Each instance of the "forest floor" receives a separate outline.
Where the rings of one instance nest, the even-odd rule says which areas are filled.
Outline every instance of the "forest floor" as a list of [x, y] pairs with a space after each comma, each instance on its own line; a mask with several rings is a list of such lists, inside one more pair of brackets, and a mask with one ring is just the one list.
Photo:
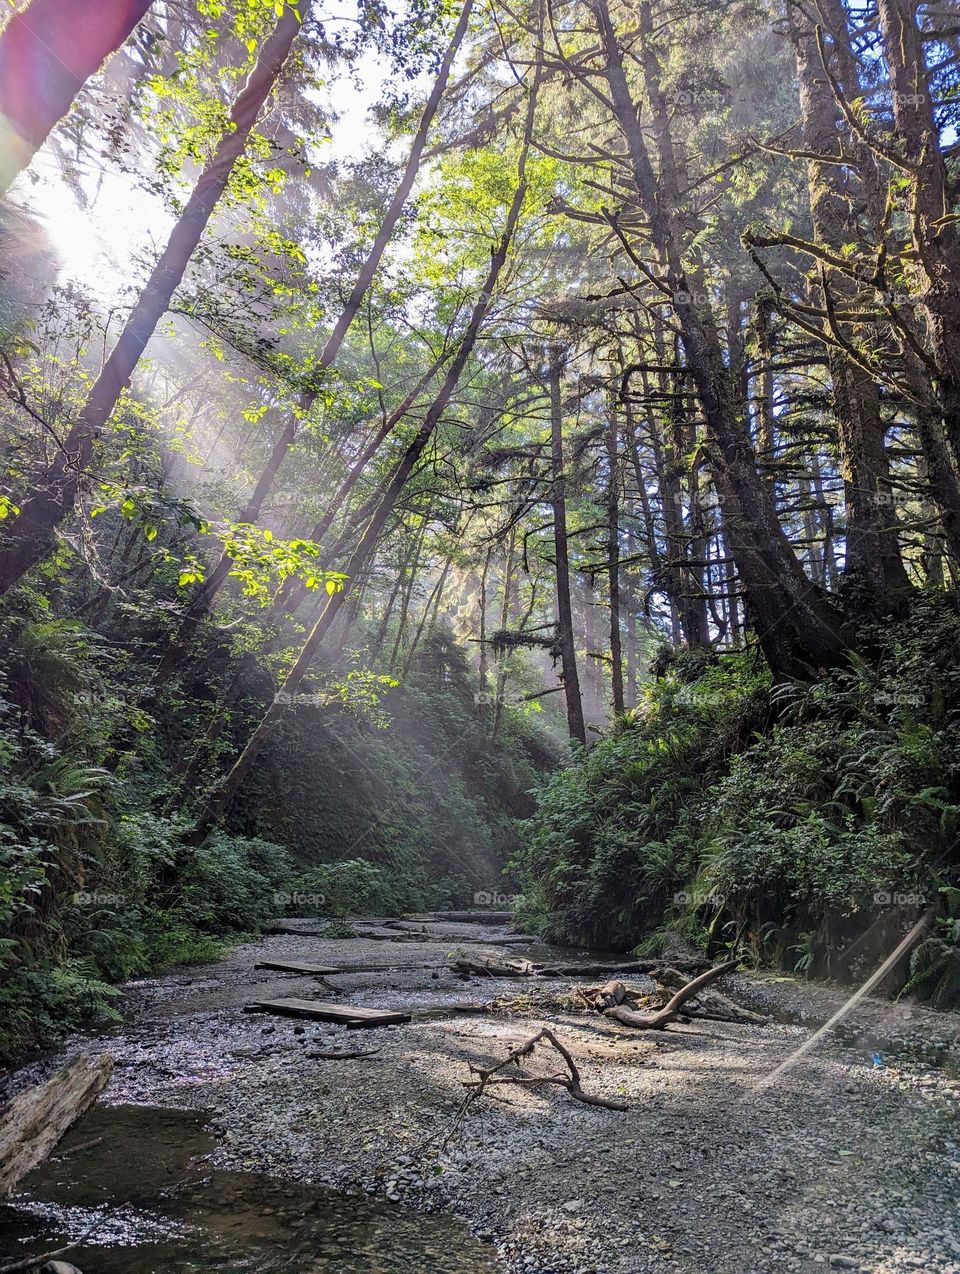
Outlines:
[[[772, 1018], [763, 1026], [691, 1019], [659, 1032], [636, 1032], [611, 1021], [545, 1006], [541, 993], [571, 984], [492, 979], [461, 981], [446, 968], [451, 950], [542, 957], [544, 948], [479, 946], [502, 929], [436, 922], [412, 942], [277, 935], [240, 947], [219, 964], [133, 984], [126, 991], [124, 1028], [83, 1045], [111, 1050], [117, 1065], [106, 1101], [211, 1111], [217, 1167], [376, 1195], [395, 1205], [457, 1214], [488, 1247], [491, 1269], [532, 1274], [775, 1274], [839, 1269], [894, 1273], [960, 1274], [960, 1017], [867, 999], [833, 1032], [772, 1081], [768, 1079], [846, 999], [846, 991], [772, 976], [736, 974], [721, 985], [733, 999]], [[628, 1102], [626, 1113], [579, 1104], [562, 1088], [499, 1087], [460, 1116], [469, 1064], [490, 1066], [546, 1023], [554, 1028], [577, 1060], [585, 1092]], [[309, 977], [254, 969], [263, 958], [374, 966], [379, 971], [336, 975], [345, 1003], [415, 1011], [411, 1024], [368, 1031], [244, 1012], [245, 1002], [279, 996], [332, 998]], [[508, 1011], [464, 1017], [443, 1010], [500, 997], [514, 1001]], [[309, 1058], [313, 1051], [378, 1051], [356, 1058]]]

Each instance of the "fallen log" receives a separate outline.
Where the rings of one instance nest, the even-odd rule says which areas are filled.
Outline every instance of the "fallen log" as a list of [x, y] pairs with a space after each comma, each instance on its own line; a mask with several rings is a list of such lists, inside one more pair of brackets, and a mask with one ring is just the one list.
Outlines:
[[[450, 966], [456, 972], [463, 974], [475, 973], [488, 976], [558, 978], [581, 977], [590, 978], [607, 974], [653, 974], [662, 968], [662, 961], [653, 959], [619, 963], [584, 963], [557, 965], [545, 965], [526, 960], [511, 960], [494, 957], [457, 957]], [[690, 961], [691, 971], [703, 969], [707, 962], [700, 959]]]
[[476, 957], [462, 956], [454, 959], [450, 966], [452, 971], [462, 976], [474, 975], [491, 977], [527, 977], [536, 976], [538, 969], [531, 961], [491, 957]]
[[70, 1128], [86, 1111], [106, 1085], [113, 1070], [113, 1059], [108, 1053], [95, 1058], [77, 1057], [44, 1083], [24, 1091], [11, 1101], [0, 1119], [0, 1199], [8, 1195], [33, 1168], [46, 1159]]
[[[609, 974], [652, 974], [663, 967], [662, 959], [651, 958], [617, 963], [608, 961], [590, 963], [584, 962], [556, 965], [538, 965], [536, 971], [539, 976], [560, 978], [577, 977], [598, 977]], [[692, 957], [679, 963], [691, 972], [702, 970], [709, 964], [706, 959]]]
[[292, 960], [273, 959], [264, 959], [255, 963], [254, 968], [321, 976], [335, 974], [341, 971], [337, 967]]
[[281, 998], [272, 1000], [254, 1001], [243, 1006], [246, 1013], [270, 1013], [282, 1016], [301, 1017], [344, 1024], [349, 1028], [359, 1025], [365, 1026], [398, 1025], [407, 1023], [411, 1020], [410, 1015], [403, 1012], [368, 1008], [360, 1006], [342, 1005], [324, 1001], [295, 998]]
[[680, 1011], [687, 1002], [695, 997], [701, 989], [737, 967], [738, 960], [731, 960], [708, 969], [676, 991], [664, 1007], [652, 1013], [641, 1013], [619, 1005], [601, 1010], [604, 1017], [613, 1019], [636, 1029], [663, 1029], [680, 1015]]

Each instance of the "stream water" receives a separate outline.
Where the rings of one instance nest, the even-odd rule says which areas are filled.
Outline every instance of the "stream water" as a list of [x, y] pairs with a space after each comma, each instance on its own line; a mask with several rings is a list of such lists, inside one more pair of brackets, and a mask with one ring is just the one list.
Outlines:
[[62, 1257], [87, 1274], [228, 1274], [306, 1271], [322, 1274], [382, 1274], [426, 1270], [441, 1274], [488, 1274], [494, 1267], [489, 1250], [456, 1220], [405, 1211], [389, 1204], [288, 1183], [259, 1175], [216, 1171], [208, 1162], [214, 1143], [202, 1117], [185, 1111], [129, 1106], [95, 1106], [61, 1143], [56, 1156], [29, 1176], [14, 1199], [0, 1209], [0, 1264], [83, 1240]]

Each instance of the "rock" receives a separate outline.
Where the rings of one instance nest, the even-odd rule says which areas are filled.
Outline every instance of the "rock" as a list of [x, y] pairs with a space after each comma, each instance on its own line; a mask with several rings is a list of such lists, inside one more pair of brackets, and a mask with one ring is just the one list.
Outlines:
[[828, 1256], [828, 1263], [832, 1268], [845, 1269], [859, 1269], [859, 1263], [856, 1259], [842, 1254], [833, 1254]]

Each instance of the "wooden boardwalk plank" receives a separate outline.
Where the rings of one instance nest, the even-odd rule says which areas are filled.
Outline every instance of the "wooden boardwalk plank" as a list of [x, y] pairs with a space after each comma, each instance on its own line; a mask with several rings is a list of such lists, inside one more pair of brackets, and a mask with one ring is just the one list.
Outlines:
[[305, 974], [328, 975], [339, 973], [340, 969], [330, 966], [320, 965], [292, 960], [267, 960], [255, 962], [254, 968], [293, 972]]
[[360, 1023], [371, 1026], [408, 1023], [411, 1019], [410, 1015], [401, 1012], [338, 1004], [331, 1002], [291, 998], [255, 1001], [244, 1006], [245, 1012], [266, 1012], [286, 1016], [304, 1017], [347, 1024]]

